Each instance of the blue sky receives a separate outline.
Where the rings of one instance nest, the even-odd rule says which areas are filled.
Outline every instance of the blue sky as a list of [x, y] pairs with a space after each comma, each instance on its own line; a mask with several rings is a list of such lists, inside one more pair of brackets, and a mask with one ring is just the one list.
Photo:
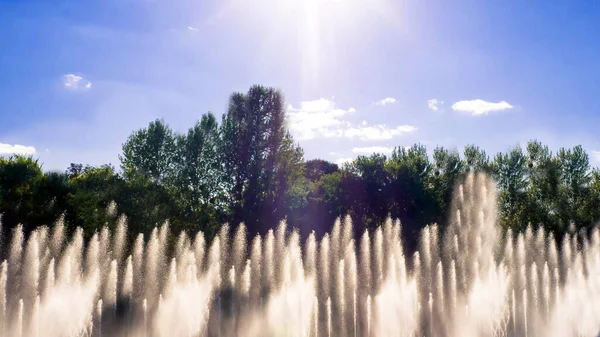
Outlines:
[[207, 110], [221, 116], [232, 91], [245, 91], [254, 83], [275, 86], [284, 92], [289, 109], [289, 126], [309, 158], [318, 157], [338, 162], [357, 155], [420, 142], [432, 149], [437, 145], [459, 149], [473, 142], [493, 154], [535, 138], [555, 149], [581, 144], [589, 151], [593, 165], [600, 165], [600, 140], [596, 132], [600, 116], [600, 3], [589, 1], [550, 2], [528, 1], [270, 0], [202, 0], [0, 1], [0, 152], [34, 152], [47, 170], [64, 170], [70, 162], [98, 165], [108, 163], [119, 165], [117, 155], [128, 134], [156, 118], [164, 118], [176, 131], [185, 131]]

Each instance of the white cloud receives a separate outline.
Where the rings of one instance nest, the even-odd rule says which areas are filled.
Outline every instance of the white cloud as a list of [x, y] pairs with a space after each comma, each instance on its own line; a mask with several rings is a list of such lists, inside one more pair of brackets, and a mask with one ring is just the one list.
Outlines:
[[346, 110], [337, 108], [334, 101], [322, 98], [314, 101], [305, 101], [301, 103], [299, 108], [295, 108], [291, 105], [288, 106], [288, 111], [289, 127], [294, 136], [299, 140], [304, 140], [322, 138], [345, 138], [365, 140], [386, 140], [407, 133], [415, 131], [417, 128], [410, 125], [401, 125], [394, 128], [391, 128], [384, 124], [370, 126], [364, 121], [359, 125], [354, 127], [345, 117], [357, 111], [352, 107]]
[[[305, 101], [301, 102], [301, 106], [300, 110], [311, 112], [316, 112], [333, 110], [335, 106], [335, 102], [333, 100], [329, 100], [324, 98], [321, 98], [316, 100], [310, 101]], [[290, 103], [289, 109], [294, 110], [294, 109]]]
[[397, 103], [397, 101], [396, 99], [391, 97], [388, 97], [374, 103], [375, 105], [384, 106], [384, 105]]
[[444, 102], [434, 98], [429, 100], [428, 101], [428, 107], [433, 111], [438, 111], [439, 109], [439, 105], [443, 105]]
[[288, 108], [288, 115], [290, 124], [290, 128], [294, 135], [299, 139], [332, 138], [343, 136], [343, 128], [348, 124], [340, 118], [350, 113], [355, 112], [355, 109], [351, 108], [347, 110], [336, 108], [333, 101], [322, 98], [314, 101], [305, 101], [301, 103], [299, 108], [295, 108], [290, 104]]
[[336, 160], [335, 163], [336, 164], [340, 166], [344, 165], [344, 164], [352, 162], [355, 159], [353, 158], [340, 158]]
[[455, 102], [452, 106], [452, 110], [459, 112], [464, 112], [469, 113], [473, 115], [486, 115], [490, 112], [508, 110], [514, 107], [505, 101], [502, 101], [497, 103], [489, 102], [480, 99], [461, 101]]
[[372, 154], [374, 153], [391, 154], [395, 148], [391, 147], [373, 146], [371, 147], [356, 147], [352, 149], [353, 154], [354, 153], [361, 154]]
[[596, 151], [591, 151], [591, 155], [594, 160], [598, 162], [600, 162], [600, 151], [598, 150], [594, 150]]
[[189, 26], [186, 28], [190, 31], [191, 31], [195, 32], [198, 31], [198, 28], [190, 26]]
[[0, 143], [0, 155], [10, 155], [14, 154], [27, 155], [32, 155], [36, 153], [36, 149], [32, 146], [27, 146], [16, 144], [13, 145], [9, 144]]
[[388, 140], [400, 135], [416, 131], [417, 127], [410, 125], [401, 125], [394, 128], [390, 128], [383, 124], [363, 127], [361, 126], [354, 128], [349, 128], [343, 132], [344, 137], [349, 138], [357, 138], [361, 140]]
[[81, 76], [73, 74], [67, 74], [62, 77], [64, 86], [68, 89], [73, 90], [86, 89], [90, 89], [92, 85], [91, 81], [83, 80], [85, 79]]

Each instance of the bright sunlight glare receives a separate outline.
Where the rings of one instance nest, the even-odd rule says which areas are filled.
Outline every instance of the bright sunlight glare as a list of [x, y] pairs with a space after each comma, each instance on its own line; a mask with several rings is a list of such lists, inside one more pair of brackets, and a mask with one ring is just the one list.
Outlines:
[[328, 71], [332, 66], [343, 67], [343, 48], [336, 48], [338, 44], [362, 41], [372, 28], [372, 23], [390, 22], [395, 25], [401, 21], [396, 16], [398, 4], [393, 0], [230, 0], [225, 2], [213, 17], [217, 20], [224, 20], [235, 25], [260, 30], [262, 36], [259, 48], [264, 55], [269, 55], [284, 45], [295, 44], [295, 61], [298, 65], [301, 90], [320, 81], [320, 77], [332, 75]]

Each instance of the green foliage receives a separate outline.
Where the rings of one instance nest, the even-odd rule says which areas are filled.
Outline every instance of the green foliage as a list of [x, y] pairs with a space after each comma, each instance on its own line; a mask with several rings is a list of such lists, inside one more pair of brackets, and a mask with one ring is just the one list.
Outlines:
[[527, 164], [525, 176], [526, 181], [525, 194], [525, 199], [523, 203], [523, 214], [524, 218], [521, 223], [530, 223], [534, 225], [545, 224], [548, 226], [555, 226], [557, 223], [557, 218], [553, 215], [557, 214], [557, 201], [558, 185], [560, 178], [557, 163], [552, 159], [552, 155], [547, 146], [544, 145], [537, 141], [528, 142], [527, 149]]
[[212, 113], [207, 113], [185, 133], [176, 133], [162, 120], [153, 121], [146, 127], [133, 132], [123, 145], [120, 173], [110, 165], [95, 167], [72, 163], [64, 173], [43, 171], [36, 159], [25, 156], [0, 157], [0, 212], [5, 236], [20, 223], [27, 232], [40, 225], [52, 225], [61, 215], [65, 216], [68, 231], [80, 226], [88, 238], [105, 225], [114, 226], [115, 216], [105, 211], [113, 201], [117, 206], [117, 214], [126, 216], [131, 233], [149, 234], [154, 226], [169, 221], [174, 230], [204, 231], [209, 237], [217, 233], [221, 224], [246, 222], [249, 232], [264, 233], [282, 219], [299, 228], [303, 238], [313, 231], [320, 235], [329, 230], [337, 217], [351, 215], [358, 233], [381, 224], [387, 216], [402, 219], [405, 246], [414, 250], [419, 231], [427, 224], [437, 223], [443, 228], [449, 212], [455, 185], [467, 172], [484, 171], [494, 178], [498, 187], [499, 226], [517, 231], [523, 230], [528, 224], [545, 226], [559, 238], [570, 229], [589, 229], [600, 217], [600, 170], [591, 168], [588, 155], [581, 146], [559, 150], [554, 154], [540, 142], [531, 140], [524, 149], [518, 146], [505, 153], [497, 153], [491, 161], [485, 151], [474, 145], [467, 146], [462, 153], [437, 146], [430, 155], [422, 144], [395, 148], [390, 156], [379, 154], [360, 156], [342, 167], [321, 159], [304, 160], [302, 151], [285, 127], [285, 106], [281, 92], [271, 88], [253, 85], [247, 93], [233, 93], [220, 123]]
[[464, 150], [464, 155], [463, 164], [466, 170], [472, 171], [476, 171], [490, 173], [491, 171], [490, 163], [489, 158], [485, 151], [474, 145], [467, 145]]
[[209, 113], [202, 116], [201, 121], [188, 130], [187, 135], [178, 135], [176, 144], [177, 154], [175, 160], [175, 171], [172, 182], [178, 198], [179, 207], [190, 220], [199, 222], [197, 215], [210, 208], [217, 209], [222, 212], [226, 212], [229, 190], [220, 158], [219, 151], [220, 142], [217, 121], [213, 114]]
[[333, 173], [339, 170], [338, 165], [321, 159], [313, 159], [305, 162], [305, 172], [304, 176], [312, 182], [313, 182], [319, 179], [324, 175]]
[[83, 173], [73, 176], [69, 179], [70, 191], [67, 197], [68, 205], [66, 219], [67, 225], [72, 229], [75, 227], [81, 227], [86, 235], [90, 236], [109, 221], [106, 210], [111, 201], [118, 199], [118, 195], [122, 189], [122, 183], [120, 178], [111, 166], [103, 166], [98, 168], [88, 167]]
[[182, 229], [181, 211], [177, 207], [172, 194], [165, 186], [152, 182], [149, 177], [141, 175], [136, 175], [128, 179], [119, 179], [121, 189], [115, 200], [118, 207], [118, 212], [127, 216], [129, 228], [131, 233], [143, 233], [148, 237], [154, 227], [160, 225], [169, 220], [171, 225], [177, 229]]
[[[295, 144], [291, 136], [285, 127], [285, 109], [282, 95], [277, 90], [260, 86], [252, 86], [246, 94], [234, 93], [230, 98], [228, 111], [223, 115], [221, 127], [221, 150], [223, 163], [232, 187], [231, 192], [232, 218], [234, 223], [245, 222], [251, 232], [264, 232], [275, 225], [278, 220], [283, 218], [291, 211], [299, 207], [298, 202], [302, 203], [302, 190], [297, 187], [298, 180], [303, 179], [303, 150]], [[291, 189], [291, 194], [287, 192]]]
[[173, 132], [170, 128], [164, 121], [159, 119], [150, 123], [148, 127], [132, 133], [123, 145], [123, 153], [119, 157], [121, 161], [123, 172], [125, 177], [130, 178], [136, 174], [147, 175], [153, 182], [160, 183], [166, 183], [172, 176], [174, 168], [175, 144], [175, 138]]
[[526, 158], [520, 146], [516, 147], [508, 153], [504, 154], [500, 153], [496, 155], [494, 162], [492, 164], [492, 169], [499, 189], [500, 217], [505, 224], [512, 224], [519, 229], [524, 228], [528, 224], [518, 220], [524, 216], [524, 209], [526, 197], [526, 190], [527, 184], [526, 175]]
[[390, 174], [385, 168], [387, 158], [383, 155], [379, 154], [375, 154], [369, 157], [363, 156], [359, 156], [354, 162], [349, 165], [348, 170], [354, 174], [345, 174], [346, 182], [355, 186], [355, 191], [360, 197], [356, 200], [364, 200], [365, 206], [354, 205], [353, 214], [356, 218], [360, 218], [366, 227], [373, 227], [383, 222], [388, 212], [389, 188], [391, 180]]
[[64, 201], [64, 191], [61, 178], [52, 173], [44, 174], [37, 161], [30, 156], [11, 156], [7, 158], [0, 157], [0, 214], [3, 214], [3, 229], [6, 235], [10, 229], [21, 223], [26, 232], [32, 230], [38, 223], [53, 218], [58, 215], [60, 206]]
[[590, 218], [589, 206], [591, 177], [590, 172], [589, 158], [586, 152], [579, 145], [571, 149], [560, 149], [557, 155], [557, 165], [559, 170], [561, 184], [559, 184], [558, 193], [560, 202], [559, 206], [564, 210], [559, 219], [561, 225], [566, 226], [572, 222], [578, 228], [585, 227], [588, 222], [595, 220]]
[[[449, 208], [452, 195], [456, 183], [465, 171], [468, 166], [460, 157], [458, 151], [450, 151], [441, 147], [437, 147], [433, 153], [433, 171], [429, 181], [428, 189], [430, 190], [436, 205], [436, 217], [435, 222], [441, 223], [446, 215], [446, 213]], [[473, 161], [478, 170], [485, 165], [481, 158]]]

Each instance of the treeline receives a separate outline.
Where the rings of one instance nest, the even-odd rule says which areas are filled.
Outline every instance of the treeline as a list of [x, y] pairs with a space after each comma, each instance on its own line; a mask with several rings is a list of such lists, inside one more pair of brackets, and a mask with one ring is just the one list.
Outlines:
[[499, 190], [499, 225], [520, 231], [529, 224], [545, 226], [560, 236], [567, 231], [589, 228], [600, 216], [600, 171], [590, 166], [588, 154], [579, 146], [553, 153], [540, 142], [532, 141], [524, 148], [516, 147], [506, 153], [498, 153], [492, 158], [481, 149], [471, 144], [462, 153], [437, 146], [429, 157], [426, 148], [418, 144], [409, 148], [397, 147], [390, 156], [379, 154], [360, 156], [342, 167], [324, 160], [304, 160], [302, 149], [295, 143], [286, 126], [285, 107], [281, 93], [271, 88], [253, 85], [247, 93], [235, 93], [230, 97], [228, 109], [219, 123], [213, 113], [207, 113], [184, 134], [175, 133], [163, 120], [157, 120], [131, 134], [122, 147], [120, 171], [110, 165], [95, 167], [73, 164], [64, 172], [43, 172], [38, 162], [31, 157], [15, 156], [0, 158], [0, 210], [5, 238], [20, 223], [27, 232], [40, 225], [51, 225], [62, 215], [68, 228], [82, 227], [87, 238], [106, 224], [113, 225], [116, 215], [126, 215], [131, 233], [149, 233], [155, 225], [168, 220], [174, 230], [203, 231], [209, 235], [215, 234], [223, 223], [245, 223], [250, 233], [264, 233], [283, 219], [300, 230], [304, 238], [312, 229], [320, 235], [329, 230], [338, 216], [352, 215], [357, 233], [379, 225], [388, 216], [401, 219], [407, 247], [414, 247], [416, 235], [423, 226], [432, 223], [444, 224], [456, 182], [469, 171], [485, 171], [496, 180]]

